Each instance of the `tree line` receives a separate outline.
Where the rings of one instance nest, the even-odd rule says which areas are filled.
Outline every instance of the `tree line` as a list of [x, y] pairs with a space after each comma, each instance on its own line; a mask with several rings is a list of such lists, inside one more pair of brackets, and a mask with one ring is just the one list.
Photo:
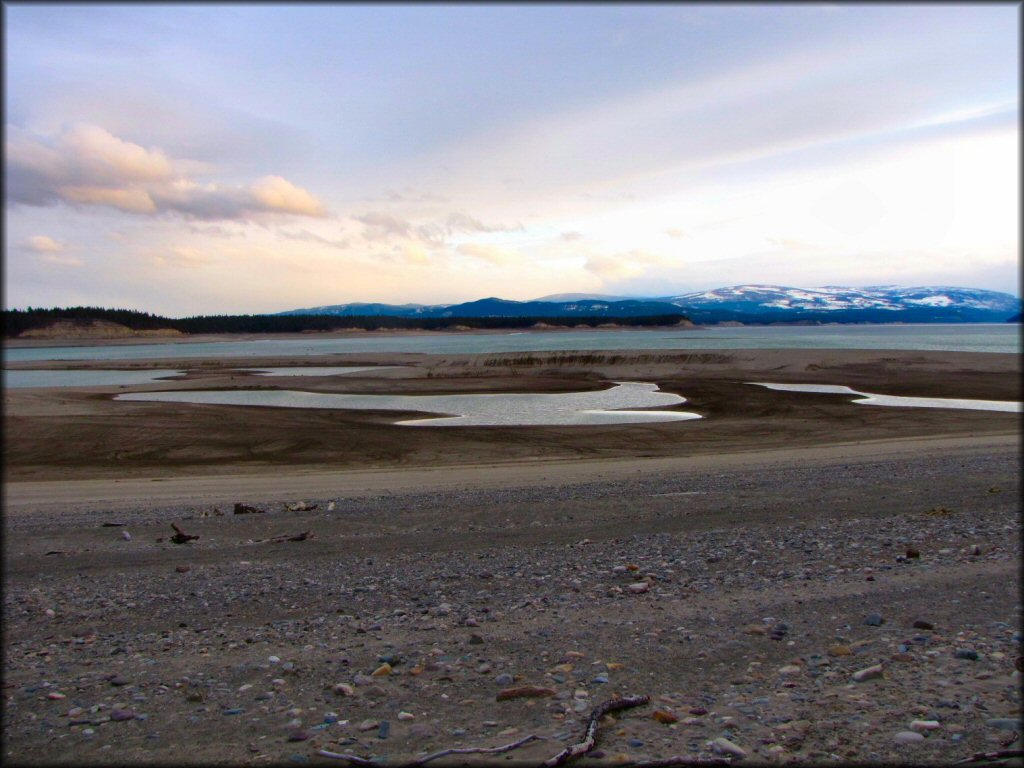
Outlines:
[[453, 317], [435, 318], [380, 316], [292, 315], [204, 315], [181, 318], [168, 318], [142, 311], [91, 307], [78, 307], [43, 309], [30, 307], [24, 310], [3, 309], [3, 334], [5, 338], [14, 338], [27, 331], [45, 328], [58, 321], [64, 321], [84, 327], [97, 320], [115, 323], [133, 330], [149, 330], [172, 329], [188, 334], [243, 333], [293, 333], [310, 331], [365, 330], [448, 330], [458, 327], [474, 329], [521, 329], [540, 323], [565, 327], [591, 327], [612, 322], [622, 326], [648, 327], [678, 324], [682, 318], [678, 315], [612, 318], [606, 317]]

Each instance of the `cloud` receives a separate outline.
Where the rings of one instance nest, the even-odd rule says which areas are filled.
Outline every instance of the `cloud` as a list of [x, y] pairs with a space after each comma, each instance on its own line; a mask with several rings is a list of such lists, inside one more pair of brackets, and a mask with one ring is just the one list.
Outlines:
[[37, 235], [29, 238], [25, 241], [24, 246], [30, 250], [40, 253], [58, 253], [64, 251], [67, 246], [46, 235]]
[[187, 246], [173, 246], [168, 250], [154, 256], [152, 261], [158, 266], [196, 267], [208, 264], [210, 260], [206, 254], [195, 248]]
[[410, 222], [389, 214], [377, 212], [371, 212], [353, 217], [357, 221], [365, 225], [364, 237], [369, 240], [380, 240], [395, 236], [404, 237], [409, 235], [412, 228]]
[[456, 249], [459, 253], [479, 259], [498, 266], [507, 266], [518, 262], [522, 259], [517, 252], [496, 246], [483, 244], [466, 243], [459, 245]]
[[583, 234], [577, 231], [569, 231], [561, 233], [560, 239], [567, 242], [577, 241], [583, 238]]
[[7, 194], [9, 202], [35, 206], [44, 206], [64, 203], [76, 206], [102, 206], [137, 215], [175, 214], [187, 218], [205, 220], [249, 220], [265, 215], [324, 217], [327, 213], [323, 204], [308, 191], [277, 175], [267, 175], [246, 186], [198, 182], [192, 177], [205, 166], [186, 159], [174, 160], [158, 148], [148, 149], [117, 137], [99, 126], [88, 124], [72, 124], [54, 136], [43, 136], [9, 126], [5, 149], [7, 165]]
[[455, 211], [442, 218], [417, 224], [392, 214], [381, 212], [369, 212], [352, 218], [364, 225], [363, 237], [370, 242], [398, 238], [406, 238], [429, 246], [438, 247], [446, 245], [448, 238], [460, 234], [467, 234], [518, 231], [523, 229], [522, 225], [487, 224], [467, 214]]
[[625, 253], [620, 253], [612, 255], [592, 255], [587, 258], [584, 268], [606, 282], [618, 280], [624, 280], [641, 276], [645, 274], [651, 266], [663, 265], [666, 260], [661, 256], [636, 250]]
[[683, 239], [689, 236], [685, 230], [677, 228], [668, 228], [664, 231], [667, 235], [675, 239]]

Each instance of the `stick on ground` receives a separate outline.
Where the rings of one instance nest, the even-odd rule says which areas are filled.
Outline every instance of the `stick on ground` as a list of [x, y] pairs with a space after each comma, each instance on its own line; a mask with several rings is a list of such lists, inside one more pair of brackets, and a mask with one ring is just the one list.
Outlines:
[[544, 768], [554, 768], [583, 755], [592, 750], [596, 744], [596, 735], [601, 719], [608, 713], [638, 706], [648, 703], [650, 697], [644, 696], [632, 696], [608, 700], [596, 707], [591, 713], [583, 740], [568, 747], [544, 763]]

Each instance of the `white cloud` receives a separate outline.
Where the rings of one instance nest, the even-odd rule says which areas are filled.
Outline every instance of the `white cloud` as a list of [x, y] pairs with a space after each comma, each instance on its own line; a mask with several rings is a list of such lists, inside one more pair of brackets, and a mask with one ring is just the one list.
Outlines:
[[43, 206], [64, 203], [77, 206], [102, 206], [137, 215], [174, 214], [201, 220], [252, 219], [271, 214], [313, 217], [326, 217], [325, 207], [314, 195], [280, 176], [268, 175], [247, 186], [197, 182], [191, 177], [201, 166], [187, 159], [175, 160], [157, 148], [148, 149], [117, 137], [99, 126], [87, 124], [72, 124], [53, 136], [45, 136], [8, 126], [9, 137], [6, 144], [7, 194], [10, 202], [33, 206]]
[[521, 260], [521, 255], [514, 251], [494, 245], [470, 243], [464, 243], [455, 248], [459, 253], [476, 258], [497, 266], [506, 266], [514, 264]]
[[25, 247], [38, 253], [59, 253], [66, 249], [65, 245], [46, 235], [37, 235], [29, 238], [24, 242]]

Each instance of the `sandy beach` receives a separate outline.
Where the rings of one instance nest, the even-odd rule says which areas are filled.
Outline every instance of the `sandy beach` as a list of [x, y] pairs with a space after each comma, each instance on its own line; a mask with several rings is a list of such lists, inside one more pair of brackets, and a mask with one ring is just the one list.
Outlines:
[[[537, 736], [501, 757], [501, 763], [538, 764], [580, 738], [593, 707], [617, 695], [648, 695], [650, 702], [610, 717], [600, 726], [597, 749], [577, 763], [599, 765], [663, 759], [938, 764], [1020, 745], [1020, 419], [1019, 414], [858, 406], [842, 396], [768, 391], [747, 381], [841, 384], [883, 394], [1020, 400], [1020, 362], [1016, 355], [933, 352], [743, 350], [693, 353], [548, 353], [473, 356], [373, 355], [234, 361], [152, 360], [130, 366], [188, 369], [187, 379], [130, 387], [4, 390], [5, 758], [15, 763], [346, 763], [320, 751], [402, 762], [452, 747], [494, 747]], [[619, 426], [424, 429], [396, 426], [396, 413], [294, 410], [113, 401], [120, 391], [296, 385], [297, 379], [247, 376], [237, 365], [404, 365], [376, 374], [300, 380], [310, 392], [585, 392], [620, 380], [649, 381], [684, 397], [701, 421]], [[172, 523], [194, 540], [174, 544]], [[466, 763], [494, 762], [496, 756], [466, 755]]]

